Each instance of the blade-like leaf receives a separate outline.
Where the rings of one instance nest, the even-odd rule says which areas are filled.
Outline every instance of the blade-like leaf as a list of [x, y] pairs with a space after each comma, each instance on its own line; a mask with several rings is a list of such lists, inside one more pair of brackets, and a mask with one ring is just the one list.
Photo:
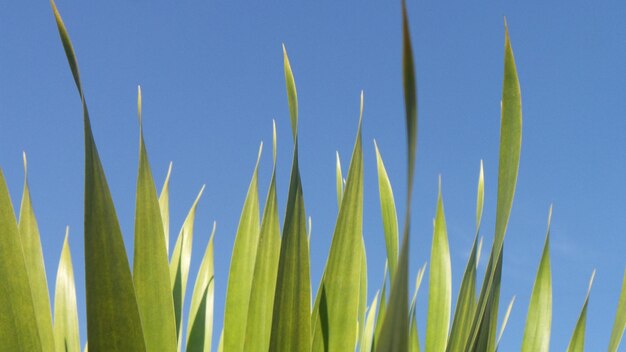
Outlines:
[[507, 325], [515, 300], [515, 296], [513, 296], [508, 306], [504, 317], [501, 326], [496, 343], [496, 350], [497, 350], [502, 337]]
[[391, 283], [389, 302], [382, 325], [380, 335], [376, 337], [376, 351], [406, 351], [409, 347], [408, 292], [408, 285], [410, 217], [410, 209], [412, 196], [417, 137], [417, 91], [415, 81], [415, 75], [407, 12], [405, 1], [402, 1], [402, 10], [403, 56], [402, 60], [403, 70], [403, 83], [405, 102], [407, 134], [407, 189], [403, 238], [397, 268]]
[[379, 307], [376, 319], [376, 323], [373, 343], [373, 347], [375, 347], [377, 340], [380, 335], [380, 332], [382, 328], [384, 318], [386, 313], [387, 301], [386, 293], [387, 283], [387, 279], [388, 267], [386, 262], [385, 264], [382, 284], [381, 287], [381, 293], [379, 303]]
[[460, 351], [465, 346], [470, 332], [471, 324], [476, 307], [476, 270], [479, 258], [480, 247], [482, 246], [482, 239], [478, 243], [478, 238], [482, 216], [484, 201], [484, 180], [483, 163], [481, 159], [477, 192], [476, 221], [476, 234], [464, 273], [456, 305], [453, 322], [446, 351]]
[[52, 350], [54, 347], [54, 339], [52, 327], [52, 320], [46, 275], [45, 270], [39, 230], [32, 205], [28, 183], [26, 154], [23, 152], [24, 170], [24, 183], [18, 227], [31, 289], [34, 309], [35, 309], [38, 328], [43, 350]]
[[610, 340], [608, 351], [611, 352], [616, 352], [620, 344], [624, 331], [626, 327], [626, 271], [625, 271], [620, 295], [616, 312], [616, 316], [612, 330]]
[[186, 351], [191, 352], [210, 352], [211, 348], [213, 325], [214, 297], [214, 239], [216, 224], [214, 221], [213, 227], [207, 247], [198, 272], [194, 286], [188, 320]]
[[567, 352], [584, 352], [586, 319], [588, 303], [593, 281], [595, 274], [595, 269], [592, 273], [589, 283], [588, 289], [582, 309], [572, 336], [568, 345]]
[[382, 217], [387, 253], [387, 260], [389, 264], [391, 279], [393, 280], [397, 265], [398, 253], [398, 230], [397, 215], [392, 188], [378, 147], [375, 141], [374, 142], [377, 162], [378, 182]]
[[57, 273], [55, 291], [54, 314], [54, 335], [56, 351], [75, 352], [81, 352], [76, 297], [76, 292], [73, 268], [70, 249], [68, 241], [69, 227], [67, 229]]
[[[501, 120], [497, 202], [496, 213], [495, 237], [476, 312], [472, 323], [472, 327], [466, 350], [473, 351], [479, 350], [478, 341], [491, 340], [491, 346], [495, 347], [495, 337], [497, 314], [497, 304], [499, 300], [499, 276], [501, 259], [505, 234], [511, 210], [516, 186], [521, 148], [522, 126], [521, 93], [513, 52], [510, 41], [508, 29], [505, 22], [505, 44], [503, 88], [501, 106]], [[491, 303], [496, 305], [487, 307]], [[479, 336], [481, 334], [488, 336]]]
[[359, 296], [358, 319], [358, 329], [357, 342], [361, 340], [365, 326], [366, 322], [367, 302], [367, 258], [365, 245], [364, 240], [362, 235], [361, 238], [361, 260], [360, 265]]
[[228, 351], [242, 351], [244, 346], [246, 327], [252, 282], [259, 238], [259, 222], [258, 167], [263, 144], [261, 143], [256, 164], [243, 207], [234, 243], [227, 288], [224, 318], [224, 348]]
[[174, 305], [174, 310], [176, 322], [176, 328], [179, 351], [182, 343], [182, 309], [184, 302], [189, 271], [191, 256], [194, 224], [196, 208], [205, 187], [202, 186], [186, 217], [178, 236], [173, 252], [169, 267], [169, 272]]
[[348, 178], [334, 232], [329, 255], [324, 272], [322, 285], [318, 293], [320, 297], [320, 307], [314, 327], [312, 351], [343, 351], [354, 349], [359, 311], [361, 277], [362, 239], [363, 181], [363, 158], [362, 153], [361, 130], [363, 107], [363, 94], [361, 94], [360, 114], [358, 131], [348, 173]]
[[379, 295], [379, 291], [377, 291], [373, 300], [371, 304], [368, 312], [359, 347], [359, 352], [371, 352], [375, 329], [375, 321], [377, 310], [377, 304]]
[[449, 248], [442, 196], [440, 178], [439, 185], [439, 194], [438, 198], [431, 253], [431, 262], [429, 276], [429, 288], [428, 311], [426, 335], [425, 349], [429, 351], [445, 351], [447, 342], [451, 307], [451, 268]]
[[135, 239], [133, 269], [133, 279], [140, 313], [142, 320], [147, 351], [176, 351], [177, 345], [175, 318], [169, 273], [168, 258], [164, 241], [163, 224], [161, 217], [161, 211], [143, 137], [141, 88], [138, 88], [138, 113], [140, 133], [139, 150], [139, 166], [137, 182], [135, 219]]
[[416, 304], [417, 296], [426, 267], [426, 262], [418, 271], [416, 278], [415, 288], [413, 296], [409, 310], [410, 328], [409, 337], [409, 352], [420, 352], [420, 347], [419, 336], [417, 328], [416, 309]]
[[93, 351], [142, 351], [146, 350], [140, 316], [129, 265], [120, 228], [109, 189], [93, 136], [86, 101], [82, 89], [77, 62], [66, 28], [53, 1], [51, 0], [52, 6], [63, 46], [82, 102], [85, 133], [85, 262], [88, 337]]
[[549, 212], [546, 238], [541, 260], [533, 288], [528, 310], [528, 314], [522, 344], [522, 352], [540, 352], [549, 350], [550, 334], [552, 315], [552, 290], [551, 269], [549, 249], [550, 224], [552, 212], [552, 206]]
[[343, 179], [341, 166], [340, 157], [338, 151], [336, 153], [336, 187], [337, 197], [338, 209], [342, 208], [341, 207], [341, 203], [343, 196]]
[[273, 128], [273, 139], [274, 163], [270, 185], [266, 200], [260, 233], [250, 297], [245, 338], [244, 351], [267, 351], [269, 347], [272, 322], [272, 318], [280, 249], [280, 234], [278, 208], [276, 190], [276, 160], [275, 156], [276, 146], [276, 131], [274, 123]]
[[172, 168], [172, 163], [170, 162], [167, 173], [166, 178], [162, 187], [159, 198], [159, 203], [163, 225], [165, 239], [166, 251], [169, 257], [169, 244], [170, 238], [169, 234], [170, 230], [169, 209], [169, 184]]
[[306, 230], [306, 218], [298, 158], [297, 126], [298, 122], [297, 95], [295, 82], [285, 47], [283, 46], [284, 67], [290, 114], [294, 139], [294, 149], [291, 174], [282, 237], [272, 319], [272, 327], [270, 341], [270, 351], [309, 351], [311, 336], [311, 318], [310, 314], [311, 304], [310, 271], [309, 248]]
[[0, 340], [4, 349], [8, 351], [43, 351], [36, 318], [36, 314], [33, 302], [27, 269], [15, 215], [2, 170], [0, 168], [0, 233], [3, 237], [0, 241], [0, 294], [4, 301], [0, 306]]

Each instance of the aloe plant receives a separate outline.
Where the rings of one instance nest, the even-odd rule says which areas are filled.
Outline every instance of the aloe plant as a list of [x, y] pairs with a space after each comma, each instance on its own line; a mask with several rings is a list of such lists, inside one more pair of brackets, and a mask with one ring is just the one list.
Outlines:
[[[481, 290], [477, 271], [483, 241], [480, 236], [485, 184], [482, 160], [478, 177], [475, 236], [455, 304], [452, 300], [452, 272], [441, 181], [434, 214], [430, 261], [418, 271], [412, 296], [409, 303], [412, 192], [417, 148], [417, 88], [407, 8], [402, 6], [402, 62], [407, 140], [407, 179], [404, 223], [400, 232], [393, 189], [378, 144], [374, 143], [383, 228], [377, 230], [385, 240], [387, 261], [382, 286], [368, 302], [367, 258], [363, 238], [364, 153], [361, 132], [364, 119], [364, 95], [361, 91], [357, 131], [347, 177], [344, 181], [339, 154], [335, 163], [338, 214], [324, 271], [316, 293], [311, 290], [309, 249], [311, 219], [308, 226], [299, 162], [298, 100], [294, 70], [283, 45], [283, 62], [293, 144], [291, 174], [282, 227], [277, 192], [277, 136], [274, 122], [272, 144], [273, 164], [270, 184], [261, 214], [258, 176], [262, 144], [255, 164], [236, 233], [226, 293], [224, 326], [217, 345], [213, 340], [215, 288], [214, 237], [216, 233], [215, 222], [190, 294], [187, 295], [196, 209], [205, 187], [201, 188], [179, 232], [174, 248], [170, 249], [169, 182], [172, 170], [171, 164], [159, 195], [153, 178], [143, 133], [141, 89], [138, 93], [139, 151], [135, 217], [134, 256], [132, 272], [92, 129], [77, 62], [69, 35], [55, 3], [51, 1], [54, 17], [82, 105], [85, 136], [85, 258], [88, 344], [93, 351], [210, 351], [216, 345], [218, 351], [422, 351], [496, 351], [507, 324], [515, 298], [510, 301], [499, 330], [497, 328], [505, 237], [517, 182], [522, 135], [521, 91], [508, 29], [505, 23], [504, 63], [495, 234]], [[54, 308], [52, 315], [37, 223], [25, 175], [19, 222], [15, 217], [8, 188], [0, 169], [0, 278], [0, 290], [4, 300], [0, 307], [0, 349], [10, 351], [80, 351], [76, 290], [70, 248], [71, 237], [66, 233], [56, 278]], [[549, 234], [552, 210], [533, 288], [521, 347], [523, 351], [549, 351], [552, 320], [552, 281]], [[626, 326], [626, 279], [625, 275], [608, 349], [616, 352]], [[582, 351], [592, 278], [567, 351]], [[418, 292], [427, 267], [429, 271], [427, 293], [428, 300], [424, 344], [420, 340], [417, 313]], [[183, 308], [187, 297], [191, 303], [187, 318]]]

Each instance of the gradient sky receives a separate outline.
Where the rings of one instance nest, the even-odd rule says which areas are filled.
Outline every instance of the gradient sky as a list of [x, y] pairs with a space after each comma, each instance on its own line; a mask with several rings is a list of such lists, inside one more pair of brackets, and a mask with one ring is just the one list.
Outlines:
[[[136, 86], [142, 84], [144, 131], [153, 171], [159, 189], [170, 161], [174, 161], [170, 197], [172, 243], [197, 192], [204, 183], [207, 187], [198, 209], [190, 277], [194, 278], [215, 219], [216, 272], [215, 345], [222, 326], [224, 300], [230, 256], [238, 219], [261, 141], [271, 142], [272, 119], [276, 119], [278, 134], [278, 191], [282, 223], [286, 201], [292, 144], [283, 74], [281, 43], [287, 46], [298, 89], [300, 112], [300, 160], [307, 215], [313, 217], [311, 287], [317, 287], [328, 252], [337, 211], [335, 189], [335, 150], [340, 153], [346, 173], [358, 121], [359, 92], [364, 89], [365, 105], [363, 131], [365, 159], [364, 232], [368, 258], [370, 301], [382, 281], [385, 253], [378, 196], [373, 139], [378, 141], [402, 215], [406, 180], [404, 116], [401, 82], [400, 1], [343, 2], [339, 1], [303, 2], [151, 1], [143, 0], [92, 2], [61, 0], [57, 2], [76, 49], [95, 134], [129, 253], [131, 253], [138, 152], [138, 126], [136, 116]], [[551, 240], [554, 303], [551, 350], [565, 350], [582, 305], [592, 269], [598, 269], [588, 311], [587, 348], [600, 351], [607, 347], [626, 260], [626, 137], [626, 69], [626, 3], [618, 1], [569, 1], [481, 2], [481, 7], [466, 1], [408, 3], [418, 82], [419, 126], [410, 264], [412, 277], [429, 256], [438, 179], [441, 174], [453, 273], [453, 302], [457, 294], [474, 233], [476, 185], [480, 159], [485, 163], [486, 195], [483, 229], [487, 249], [491, 244], [494, 226], [504, 34], [503, 17], [507, 17], [520, 80], [523, 104], [523, 144], [517, 191], [505, 244], [501, 312], [514, 294], [517, 298], [500, 349], [507, 352], [520, 349], [528, 303], [542, 248], [549, 206], [554, 203]], [[69, 224], [79, 303], [82, 343], [86, 340], [83, 257], [83, 137], [81, 109], [48, 1], [0, 1], [0, 166], [4, 170], [15, 205], [19, 204], [23, 179], [21, 151], [28, 153], [31, 192], [40, 227], [49, 287], [53, 289], [65, 228]], [[261, 200], [265, 198], [271, 170], [271, 153], [267, 142], [260, 170]], [[418, 298], [419, 334], [424, 337], [427, 291], [423, 286]], [[482, 276], [487, 254], [479, 267]]]

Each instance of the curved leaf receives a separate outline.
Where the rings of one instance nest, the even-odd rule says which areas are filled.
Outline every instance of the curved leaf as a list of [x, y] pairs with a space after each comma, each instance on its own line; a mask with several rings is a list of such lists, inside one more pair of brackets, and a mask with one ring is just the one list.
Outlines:
[[574, 331], [568, 346], [567, 352], [584, 352], [585, 331], [587, 310], [589, 299], [590, 294], [595, 274], [595, 269], [592, 273], [589, 283], [588, 289], [583, 306]]
[[166, 252], [169, 258], [169, 244], [170, 238], [169, 234], [170, 230], [169, 207], [169, 184], [172, 168], [172, 162], [170, 162], [167, 173], [166, 178], [162, 187], [159, 198], [159, 204], [161, 213], [161, 217], [163, 224], [164, 235], [166, 248]]
[[387, 260], [389, 264], [391, 279], [393, 280], [397, 265], [398, 255], [398, 228], [397, 215], [392, 187], [376, 142], [374, 141], [376, 155], [379, 191], [382, 217], [385, 239], [387, 254]]
[[613, 352], [617, 351], [621, 341], [624, 331], [626, 327], [626, 272], [625, 270], [621, 291], [619, 298], [614, 324], [612, 329], [608, 351]]
[[66, 28], [53, 1], [51, 3], [65, 52], [82, 102], [85, 132], [85, 263], [88, 339], [93, 351], [142, 351], [146, 350], [140, 316], [129, 265], [120, 228], [109, 189], [93, 136], [85, 98], [82, 89], [77, 62]]

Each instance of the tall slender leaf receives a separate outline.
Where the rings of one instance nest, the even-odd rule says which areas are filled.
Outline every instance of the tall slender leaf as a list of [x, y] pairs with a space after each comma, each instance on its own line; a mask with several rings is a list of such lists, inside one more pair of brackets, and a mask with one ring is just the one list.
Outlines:
[[73, 352], [81, 352], [80, 340], [74, 275], [70, 249], [68, 240], [69, 234], [69, 226], [66, 233], [57, 273], [55, 291], [54, 314], [54, 335], [56, 351]]
[[336, 153], [336, 189], [337, 197], [338, 209], [340, 209], [343, 196], [343, 178], [341, 165], [340, 158], [338, 151]]
[[13, 208], [2, 170], [0, 168], [0, 233], [2, 237], [0, 243], [0, 295], [4, 300], [0, 307], [0, 341], [2, 341], [2, 347], [9, 351], [43, 351], [42, 344], [39, 333], [26, 264], [23, 251], [18, 228]]
[[86, 102], [81, 83], [77, 62], [67, 31], [53, 0], [51, 2], [63, 46], [82, 102], [85, 132], [85, 263], [88, 338], [93, 351], [142, 351], [146, 349], [140, 316], [127, 257], [120, 228], [109, 189], [93, 136]]
[[360, 266], [359, 289], [359, 299], [357, 323], [358, 328], [357, 335], [357, 342], [361, 340], [365, 326], [367, 307], [367, 294], [368, 290], [367, 285], [367, 258], [365, 245], [363, 236], [361, 236], [361, 243], [360, 247], [361, 257]]
[[617, 351], [621, 341], [624, 331], [626, 327], [626, 271], [625, 269], [624, 277], [620, 294], [614, 323], [611, 334], [608, 351], [613, 352]]
[[278, 208], [276, 189], [276, 131], [275, 124], [273, 124], [273, 159], [274, 163], [270, 185], [265, 204], [253, 276], [248, 314], [244, 347], [244, 351], [267, 351], [269, 347], [272, 322], [273, 307], [280, 250], [280, 234]]
[[496, 212], [495, 237], [479, 300], [472, 324], [471, 331], [466, 350], [471, 351], [479, 350], [479, 341], [489, 340], [492, 347], [495, 347], [495, 333], [497, 317], [497, 305], [499, 301], [499, 291], [501, 267], [503, 246], [506, 230], [512, 206], [517, 180], [521, 147], [522, 127], [521, 92], [513, 52], [510, 41], [508, 29], [505, 22], [505, 40], [504, 75], [501, 108], [500, 148], [498, 176], [498, 190]]
[[585, 337], [585, 333], [587, 310], [588, 304], [593, 281], [595, 274], [595, 270], [594, 270], [589, 281], [588, 289], [582, 309], [580, 315], [578, 319], [572, 336], [568, 345], [567, 352], [584, 352]]
[[476, 270], [478, 262], [481, 242], [478, 242], [478, 238], [482, 216], [484, 201], [484, 177], [483, 164], [481, 159], [477, 192], [476, 219], [476, 233], [469, 258], [464, 273], [456, 305], [453, 322], [446, 351], [460, 351], [465, 345], [469, 335], [471, 326], [471, 322], [476, 308]]
[[496, 352], [497, 350], [500, 342], [506, 328], [515, 300], [515, 296], [513, 296], [509, 304], [505, 313], [497, 339], [496, 344]]
[[409, 352], [420, 352], [420, 347], [419, 336], [417, 326], [416, 308], [417, 300], [417, 296], [427, 264], [425, 263], [418, 271], [416, 278], [415, 288], [413, 296], [409, 310], [410, 328], [409, 335]]
[[210, 352], [211, 348], [213, 327], [214, 295], [215, 288], [214, 281], [214, 239], [216, 224], [214, 221], [213, 227], [207, 247], [198, 272], [194, 286], [189, 314], [186, 350], [188, 352]]
[[172, 168], [172, 162], [170, 162], [167, 173], [166, 178], [162, 187], [159, 198], [159, 204], [161, 213], [161, 217], [163, 224], [164, 235], [166, 248], [166, 252], [169, 257], [169, 244], [170, 238], [169, 234], [170, 230], [169, 207], [169, 184]]
[[361, 279], [361, 259], [364, 254], [362, 247], [363, 176], [363, 158], [362, 153], [361, 130], [363, 107], [363, 92], [361, 97], [359, 125], [345, 189], [332, 240], [329, 256], [326, 263], [321, 289], [317, 292], [320, 297], [320, 307], [314, 328], [312, 350], [317, 351], [341, 351], [354, 349], [359, 311]]
[[203, 185], [189, 211], [185, 219], [176, 241], [169, 267], [170, 271], [170, 277], [172, 288], [178, 345], [179, 351], [182, 343], [182, 316], [185, 296], [190, 264], [192, 247], [193, 233], [196, 209], [199, 201], [204, 190], [205, 186]]
[[369, 308], [363, 333], [359, 345], [359, 352], [371, 352], [375, 329], [375, 322], [377, 310], [377, 304], [379, 295], [379, 291], [377, 291], [373, 300]]
[[380, 200], [382, 217], [385, 239], [387, 254], [387, 260], [389, 264], [391, 279], [393, 280], [397, 265], [398, 255], [398, 228], [397, 215], [393, 193], [393, 192], [378, 146], [374, 140], [374, 144], [376, 153], [378, 180]]
[[445, 351], [447, 342], [451, 307], [451, 268], [449, 248], [443, 203], [441, 188], [441, 178], [439, 181], [439, 191], [432, 243], [431, 256], [431, 262], [429, 276], [429, 289], [428, 310], [425, 349], [429, 351]]
[[403, 68], [403, 84], [405, 101], [407, 136], [407, 190], [404, 227], [402, 244], [398, 261], [398, 266], [392, 280], [389, 302], [381, 329], [380, 336], [377, 336], [376, 351], [407, 351], [409, 347], [408, 292], [409, 243], [410, 225], [410, 209], [412, 196], [416, 148], [417, 142], [417, 94], [413, 58], [406, 5], [403, 0], [402, 9], [403, 56], [402, 60]]
[[548, 219], [548, 226], [543, 252], [531, 296], [528, 310], [528, 314], [522, 344], [522, 352], [540, 352], [549, 350], [550, 334], [552, 315], [552, 290], [551, 269], [549, 249], [550, 224], [552, 213], [552, 207], [550, 207]]
[[50, 302], [39, 231], [31, 201], [30, 192], [28, 184], [26, 154], [23, 152], [24, 170], [24, 183], [18, 227], [31, 289], [33, 301], [41, 343], [44, 350], [52, 350], [54, 347], [54, 339], [52, 327], [52, 318], [50, 308]]
[[385, 264], [382, 284], [381, 289], [381, 293], [379, 301], [379, 307], [376, 319], [376, 322], [373, 345], [375, 348], [377, 340], [380, 335], [380, 332], [382, 328], [384, 318], [386, 313], [387, 301], [386, 293], [387, 287], [387, 279], [388, 267], [387, 262]]
[[161, 215], [161, 211], [144, 141], [142, 122], [142, 99], [140, 86], [138, 88], [138, 114], [140, 133], [139, 144], [139, 162], [136, 197], [135, 226], [135, 239], [133, 269], [133, 279], [143, 325], [144, 337], [148, 351], [175, 351], [177, 347], [175, 317], [169, 273], [168, 258], [165, 243], [164, 229]]
[[226, 298], [224, 318], [224, 348], [228, 351], [242, 351], [244, 346], [249, 304], [259, 237], [259, 226], [260, 220], [259, 211], [258, 180], [258, 168], [263, 144], [261, 143], [256, 164], [246, 197], [238, 226], [232, 253]]
[[281, 245], [272, 319], [272, 327], [270, 341], [270, 351], [310, 351], [311, 321], [310, 312], [311, 300], [309, 246], [306, 231], [306, 218], [298, 158], [298, 147], [297, 130], [298, 120], [297, 97], [295, 82], [285, 47], [283, 46], [284, 67], [287, 92], [294, 143], [294, 148], [292, 166]]

